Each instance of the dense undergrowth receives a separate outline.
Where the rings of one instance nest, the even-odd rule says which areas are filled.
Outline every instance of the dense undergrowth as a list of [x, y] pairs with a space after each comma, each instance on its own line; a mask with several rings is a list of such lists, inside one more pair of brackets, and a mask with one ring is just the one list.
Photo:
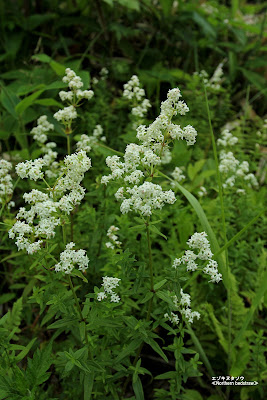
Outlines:
[[[267, 120], [266, 111], [266, 3], [199, 1], [78, 0], [74, 1], [20, 1], [1, 4], [0, 144], [1, 282], [0, 307], [0, 399], [97, 399], [155, 399], [169, 400], [265, 399], [267, 371], [265, 356], [266, 304], [267, 283], [265, 239], [266, 157]], [[214, 385], [215, 376], [219, 382], [258, 382], [254, 385]]]

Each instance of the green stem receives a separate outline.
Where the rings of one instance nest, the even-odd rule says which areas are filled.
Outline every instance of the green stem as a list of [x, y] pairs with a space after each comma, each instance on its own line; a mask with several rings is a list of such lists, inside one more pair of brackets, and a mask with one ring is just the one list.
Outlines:
[[[222, 222], [223, 228], [224, 245], [225, 247], [228, 241], [227, 239], [226, 226], [225, 213], [224, 204], [222, 184], [221, 175], [219, 169], [219, 164], [216, 146], [215, 138], [212, 126], [210, 112], [207, 95], [205, 84], [204, 87], [205, 96], [207, 111], [210, 130], [212, 141], [213, 150], [216, 167], [217, 178], [219, 190], [220, 205], [221, 211]], [[228, 317], [228, 360], [227, 364], [228, 370], [228, 374], [230, 374], [231, 358], [231, 326], [232, 322], [231, 301], [231, 287], [229, 286], [227, 290]], [[226, 263], [227, 279], [229, 283], [229, 267], [228, 252], [225, 248]], [[229, 385], [228, 396], [229, 398], [230, 387]]]
[[[148, 265], [149, 263], [150, 279], [150, 289], [153, 294], [154, 292], [154, 284], [153, 269], [152, 258], [151, 245], [151, 241], [149, 227], [149, 220], [145, 222], [146, 226], [147, 242], [148, 246], [149, 260]], [[135, 367], [139, 358], [141, 354], [142, 349], [144, 345], [144, 342], [142, 342], [139, 347], [133, 362], [133, 366]], [[149, 322], [151, 315], [153, 300], [153, 295], [149, 301], [147, 313], [146, 317], [146, 321]], [[125, 381], [122, 390], [122, 396], [123, 396], [127, 387], [128, 383], [129, 383], [131, 378], [130, 374]]]
[[67, 150], [69, 156], [71, 154], [70, 139], [70, 134], [67, 134]]
[[[75, 291], [72, 280], [70, 275], [68, 275], [68, 279], [70, 287], [72, 291], [73, 295], [76, 305], [79, 314], [80, 320], [81, 322], [85, 323], [85, 320], [82, 314], [81, 308]], [[85, 330], [85, 340], [88, 347], [89, 350], [89, 342], [88, 340], [87, 333]]]
[[149, 223], [147, 223], [146, 227], [147, 241], [148, 245], [149, 261], [150, 280], [151, 291], [154, 292], [154, 286], [153, 269], [152, 260], [151, 243], [149, 227]]

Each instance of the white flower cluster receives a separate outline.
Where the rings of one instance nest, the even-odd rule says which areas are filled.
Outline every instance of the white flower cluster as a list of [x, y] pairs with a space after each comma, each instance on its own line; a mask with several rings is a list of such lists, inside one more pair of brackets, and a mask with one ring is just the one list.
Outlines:
[[[186, 293], [185, 294], [181, 288], [180, 293], [181, 297], [180, 302], [175, 294], [172, 299], [174, 304], [177, 310], [178, 311], [182, 314], [189, 323], [193, 323], [194, 318], [196, 318], [199, 320], [200, 316], [200, 312], [192, 311], [190, 307], [191, 301], [190, 295]], [[179, 319], [178, 315], [173, 312], [172, 311], [169, 315], [167, 312], [164, 316], [166, 318], [172, 323], [177, 325], [179, 323]]]
[[[223, 186], [226, 190], [226, 188], [238, 186], [238, 183], [244, 184], [249, 187], [258, 187], [258, 182], [254, 174], [249, 173], [249, 163], [246, 161], [241, 162], [235, 158], [233, 152], [229, 151], [225, 151], [225, 148], [230, 147], [234, 145], [238, 142], [238, 138], [232, 135], [227, 128], [222, 133], [222, 137], [217, 140], [217, 145], [223, 147], [219, 154], [220, 161], [219, 166], [219, 170], [223, 175], [224, 181]], [[245, 190], [241, 188], [237, 188], [236, 193], [240, 194], [244, 194]]]
[[105, 243], [107, 248], [115, 249], [116, 247], [120, 247], [120, 246], [122, 243], [118, 240], [118, 236], [114, 233], [120, 230], [119, 229], [119, 228], [113, 225], [111, 226], [110, 226], [107, 232], [107, 237], [108, 237], [110, 241]]
[[[31, 208], [27, 211], [23, 206], [19, 211], [16, 217], [17, 221], [9, 232], [9, 238], [17, 238], [16, 243], [19, 250], [25, 249], [30, 254], [41, 249], [41, 245], [44, 239], [49, 239], [55, 235], [55, 229], [61, 222], [59, 216], [62, 211], [68, 214], [80, 203], [84, 196], [85, 190], [80, 184], [86, 171], [91, 167], [91, 161], [83, 150], [65, 157], [64, 161], [64, 165], [61, 170], [61, 175], [56, 181], [49, 195], [38, 190], [33, 189], [30, 193], [26, 193], [23, 195], [25, 202], [30, 204]], [[32, 166], [33, 161], [17, 164], [21, 177], [30, 176], [36, 177], [36, 169], [36, 165]], [[22, 168], [27, 168], [26, 172], [22, 173]], [[37, 171], [41, 176], [40, 168]]]
[[129, 81], [123, 86], [124, 88], [123, 95], [126, 99], [131, 100], [134, 106], [132, 109], [131, 113], [135, 116], [141, 118], [143, 118], [146, 114], [148, 110], [148, 108], [152, 106], [151, 105], [148, 99], [144, 98], [145, 97], [145, 93], [144, 89], [140, 87], [140, 83], [139, 78], [135, 75], [133, 75]]
[[177, 183], [178, 183], [185, 179], [186, 178], [184, 174], [183, 173], [182, 169], [178, 167], [175, 167], [174, 171], [171, 174], [173, 178], [173, 181], [171, 182], [171, 186], [175, 188], [177, 187]]
[[55, 235], [55, 229], [60, 223], [60, 218], [57, 218], [56, 214], [57, 210], [56, 205], [53, 200], [51, 200], [47, 194], [35, 189], [30, 192], [23, 195], [25, 202], [30, 204], [31, 208], [27, 211], [25, 207], [21, 207], [16, 217], [17, 220], [13, 226], [9, 231], [9, 237], [12, 239], [16, 238], [16, 244], [19, 250], [26, 250], [28, 254], [32, 254], [40, 249], [44, 239], [49, 239]]
[[108, 69], [105, 67], [104, 67], [100, 70], [100, 74], [101, 80], [105, 80], [107, 77], [109, 73]]
[[17, 173], [20, 178], [25, 179], [23, 178], [28, 178], [35, 181], [44, 177], [44, 172], [43, 174], [42, 169], [45, 164], [44, 160], [41, 158], [39, 158], [32, 161], [33, 160], [28, 160], [24, 162], [18, 163], [15, 168]]
[[[151, 215], [153, 209], [161, 208], [166, 203], [172, 204], [176, 201], [173, 191], [163, 192], [160, 186], [147, 182], [141, 184], [141, 180], [144, 180], [146, 175], [153, 176], [155, 167], [160, 165], [165, 161], [169, 162], [171, 158], [168, 143], [176, 138], [186, 139], [188, 145], [194, 144], [197, 133], [193, 127], [189, 125], [183, 129], [179, 126], [171, 123], [172, 116], [179, 114], [184, 115], [188, 110], [187, 104], [179, 100], [181, 96], [180, 90], [177, 88], [168, 91], [167, 101], [162, 102], [160, 116], [148, 127], [141, 125], [137, 128], [137, 138], [142, 142], [141, 146], [134, 143], [127, 145], [124, 156], [124, 163], [119, 156], [106, 157], [106, 164], [111, 170], [111, 174], [102, 177], [101, 182], [106, 184], [111, 180], [124, 180], [127, 187], [122, 187], [116, 192], [116, 198], [123, 201], [121, 208], [122, 213], [126, 213], [133, 210], [139, 212], [143, 215]], [[128, 187], [130, 185], [134, 185], [134, 187]]]
[[173, 204], [176, 200], [173, 190], [163, 191], [160, 185], [153, 184], [152, 182], [145, 182], [139, 186], [135, 185], [133, 188], [129, 188], [125, 189], [123, 187], [119, 188], [115, 195], [118, 200], [123, 200], [120, 209], [123, 214], [127, 213], [133, 210], [138, 213], [144, 216], [148, 216], [152, 215], [153, 210], [157, 209], [161, 209], [166, 203]]
[[66, 75], [62, 79], [64, 83], [68, 83], [69, 91], [60, 91], [59, 96], [62, 101], [67, 101], [70, 105], [60, 110], [54, 114], [54, 118], [58, 121], [62, 123], [67, 126], [70, 126], [72, 120], [77, 118], [77, 112], [75, 107], [78, 105], [81, 100], [85, 99], [89, 100], [93, 97], [94, 93], [92, 90], [86, 90], [82, 91], [81, 88], [83, 85], [81, 78], [77, 76], [75, 72], [68, 67], [65, 71]]
[[31, 131], [31, 132], [34, 136], [33, 137], [37, 142], [42, 143], [42, 144], [46, 142], [48, 138], [46, 132], [47, 132], [54, 129], [54, 125], [48, 122], [47, 117], [46, 115], [42, 115], [44, 116], [39, 117], [37, 121], [37, 127], [34, 127]]
[[80, 269], [83, 273], [88, 267], [89, 260], [86, 254], [86, 251], [81, 249], [77, 250], [73, 250], [74, 246], [75, 248], [75, 243], [71, 242], [66, 245], [66, 246], [65, 250], [60, 254], [60, 262], [55, 265], [55, 271], [58, 272], [62, 271], [63, 272], [67, 274], [70, 274], [75, 267], [77, 264], [79, 271]]
[[77, 150], [83, 150], [87, 153], [89, 153], [91, 150], [98, 142], [100, 140], [104, 142], [106, 141], [106, 137], [104, 136], [103, 135], [103, 129], [101, 125], [96, 125], [93, 131], [93, 135], [91, 136], [85, 135], [87, 134], [82, 134], [80, 139], [77, 143]]
[[201, 197], [206, 196], [207, 195], [207, 191], [205, 187], [204, 186], [200, 186], [199, 190], [200, 189], [198, 192], [198, 196]]
[[219, 90], [221, 87], [222, 80], [223, 76], [223, 62], [219, 64], [214, 72], [213, 76], [209, 79], [208, 77], [208, 73], [204, 70], [202, 70], [198, 73], [199, 72], [194, 72], [194, 75], [200, 77], [207, 88], [210, 88], [215, 90]]
[[211, 279], [210, 282], [217, 283], [222, 279], [222, 275], [218, 271], [218, 265], [216, 261], [212, 259], [213, 253], [211, 252], [210, 245], [209, 241], [208, 241], [206, 232], [202, 232], [200, 233], [196, 233], [189, 239], [187, 243], [190, 249], [199, 250], [197, 254], [194, 251], [190, 250], [185, 251], [185, 254], [180, 258], [176, 258], [173, 263], [174, 268], [182, 264], [186, 264], [187, 271], [194, 271], [198, 269], [198, 264], [194, 261], [197, 259], [208, 261], [208, 264], [204, 267], [203, 272], [206, 274], [210, 275]]
[[12, 164], [10, 162], [3, 159], [0, 159], [0, 204], [9, 202], [10, 198], [12, 197], [13, 191], [13, 185], [12, 178], [9, 172], [12, 168]]
[[103, 276], [103, 281], [102, 285], [104, 289], [104, 292], [99, 292], [97, 296], [97, 300], [100, 301], [101, 301], [109, 297], [110, 295], [110, 302], [118, 302], [120, 301], [120, 297], [112, 290], [119, 286], [119, 281], [122, 279], [111, 277], [105, 276], [104, 278]]
[[77, 112], [74, 106], [73, 105], [69, 105], [71, 106], [65, 107], [54, 114], [54, 118], [58, 121], [63, 123], [64, 124], [69, 124], [72, 120], [77, 118]]
[[[52, 149], [56, 148], [56, 142], [49, 142], [45, 143], [48, 139], [46, 132], [54, 129], [54, 125], [48, 122], [47, 116], [43, 115], [37, 121], [37, 127], [34, 127], [31, 132], [34, 138], [41, 148], [41, 150], [44, 155], [42, 159], [46, 168], [45, 173], [48, 178], [55, 178], [57, 175], [59, 164], [56, 160], [58, 153]], [[30, 177], [32, 174], [27, 174], [29, 175], [24, 177]], [[42, 178], [43, 176], [40, 172], [40, 178]]]
[[137, 130], [137, 138], [143, 142], [145, 146], [152, 147], [154, 151], [162, 151], [163, 145], [167, 148], [168, 141], [178, 139], [185, 139], [188, 145], [193, 145], [196, 141], [197, 131], [190, 125], [185, 126], [187, 127], [182, 128], [178, 125], [171, 123], [172, 117], [178, 115], [176, 114], [184, 115], [190, 110], [184, 101], [178, 100], [182, 97], [179, 88], [168, 90], [167, 99], [161, 103], [161, 113], [149, 127], [145, 127], [144, 125], [139, 126]]
[[64, 165], [62, 171], [64, 175], [60, 177], [57, 180], [53, 191], [56, 197], [61, 197], [58, 203], [59, 209], [69, 214], [74, 209], [76, 205], [79, 205], [85, 194], [85, 190], [80, 184], [84, 177], [84, 173], [88, 171], [91, 167], [91, 159], [87, 156], [85, 151], [82, 150], [78, 152], [70, 155], [67, 155], [64, 159]]
[[80, 77], [76, 75], [74, 71], [69, 68], [68, 67], [65, 71], [66, 75], [62, 79], [64, 83], [68, 83], [68, 88], [69, 86], [70, 91], [61, 91], [60, 90], [59, 95], [62, 101], [69, 101], [70, 103], [79, 101], [83, 99], [85, 99], [89, 100], [93, 97], [94, 93], [92, 90], [86, 90], [82, 91], [81, 88], [83, 85], [83, 83]]
[[220, 146], [226, 147], [231, 146], [233, 146], [238, 142], [238, 138], [232, 135], [232, 133], [228, 130], [230, 129], [224, 129], [221, 133], [221, 139], [220, 137], [217, 141], [217, 145]]

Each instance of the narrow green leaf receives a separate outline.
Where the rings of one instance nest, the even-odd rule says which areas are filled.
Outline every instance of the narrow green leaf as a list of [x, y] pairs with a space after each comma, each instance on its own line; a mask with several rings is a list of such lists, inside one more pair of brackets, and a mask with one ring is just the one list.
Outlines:
[[158, 344], [154, 339], [150, 338], [143, 338], [145, 342], [151, 346], [154, 351], [158, 354], [168, 363], [168, 359], [167, 357], [162, 350]]
[[122, 350], [115, 360], [114, 363], [118, 364], [119, 363], [126, 357], [130, 355], [130, 354], [135, 352], [142, 342], [142, 339], [138, 338], [130, 342], [130, 343], [126, 348]]
[[150, 290], [149, 292], [147, 292], [145, 296], [140, 302], [140, 304], [143, 304], [150, 300], [153, 296], [153, 294]]
[[91, 398], [93, 388], [94, 378], [94, 373], [88, 374], [89, 373], [84, 373], [84, 400], [90, 400]]
[[157, 290], [161, 288], [167, 281], [167, 279], [164, 279], [154, 285], [154, 289]]
[[167, 372], [156, 376], [155, 379], [163, 380], [166, 379], [173, 379], [177, 376], [177, 372], [175, 371], [169, 371]]
[[167, 240], [167, 237], [159, 231], [159, 229], [154, 225], [149, 225], [149, 230], [161, 236], [166, 240]]
[[[219, 244], [213, 231], [203, 210], [200, 204], [196, 198], [188, 191], [184, 188], [177, 182], [177, 186], [191, 204], [199, 218], [201, 223], [204, 230], [208, 235], [211, 246], [213, 253], [219, 252], [220, 248]], [[226, 288], [227, 289], [233, 286], [233, 279], [228, 279], [228, 276], [224, 259], [220, 254], [217, 258], [218, 262], [219, 270], [222, 274], [223, 278], [223, 282]], [[230, 272], [229, 275], [230, 278]]]
[[28, 353], [33, 345], [37, 339], [38, 338], [33, 338], [28, 344], [15, 358], [16, 358], [16, 362], [18, 362], [22, 360]]
[[72, 276], [76, 276], [80, 278], [85, 282], [88, 283], [88, 281], [86, 277], [84, 275], [80, 270], [73, 269], [71, 273]]
[[262, 282], [260, 286], [256, 292], [254, 297], [252, 301], [252, 304], [246, 317], [240, 330], [237, 334], [233, 342], [232, 346], [237, 346], [242, 340], [246, 331], [247, 327], [252, 319], [254, 314], [260, 303], [267, 289], [267, 271], [266, 271], [262, 280]]
[[136, 381], [132, 383], [133, 388], [136, 398], [136, 400], [144, 400], [144, 394], [142, 385], [141, 381], [139, 377], [137, 377]]
[[69, 327], [77, 323], [77, 318], [69, 317], [67, 317], [56, 321], [47, 327], [47, 329], [53, 329]]

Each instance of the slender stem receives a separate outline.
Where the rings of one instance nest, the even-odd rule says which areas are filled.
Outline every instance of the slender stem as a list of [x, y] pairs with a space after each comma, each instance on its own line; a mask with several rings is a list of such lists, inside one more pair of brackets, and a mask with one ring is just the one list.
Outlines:
[[[150, 289], [153, 294], [154, 292], [154, 286], [153, 267], [152, 258], [151, 245], [151, 241], [149, 227], [149, 220], [145, 221], [146, 226], [147, 242], [148, 246], [148, 250], [149, 260], [148, 265], [149, 263], [150, 279]], [[142, 342], [139, 347], [133, 362], [133, 366], [135, 367], [140, 356], [144, 345], [144, 342]], [[149, 322], [151, 315], [153, 300], [153, 295], [150, 300], [149, 300], [147, 313], [146, 317], [146, 321]], [[123, 396], [127, 387], [128, 383], [129, 383], [131, 378], [130, 374], [125, 381], [122, 390], [122, 396]]]
[[154, 286], [153, 269], [152, 260], [151, 243], [149, 227], [149, 223], [147, 223], [146, 227], [147, 241], [148, 245], [149, 261], [150, 280], [151, 291], [154, 292]]
[[[215, 138], [212, 126], [210, 113], [207, 95], [206, 88], [204, 84], [204, 89], [208, 118], [211, 135], [214, 157], [216, 165], [217, 178], [219, 190], [220, 205], [221, 211], [222, 223], [223, 227], [224, 245], [228, 243], [226, 229], [226, 224], [223, 195], [221, 175], [219, 169], [219, 165], [217, 152]], [[229, 374], [231, 363], [231, 327], [232, 323], [231, 288], [230, 284], [227, 290], [228, 317], [228, 360], [227, 364], [228, 370], [228, 374]], [[228, 253], [227, 248], [225, 250], [226, 261], [227, 281], [229, 282], [229, 266]], [[226, 389], [228, 389], [227, 398], [229, 398], [230, 386]]]
[[74, 216], [72, 211], [71, 210], [70, 217], [71, 222], [70, 227], [71, 231], [70, 233], [72, 243], [74, 240]]
[[101, 147], [109, 150], [115, 153], [116, 154], [121, 155], [119, 156], [124, 156], [124, 153], [118, 151], [112, 148], [101, 143], [97, 143], [97, 145]]
[[[72, 280], [70, 275], [68, 275], [68, 279], [70, 287], [72, 291], [73, 295], [76, 305], [79, 314], [80, 320], [80, 321], [85, 323], [85, 320], [82, 314], [81, 308], [79, 302], [73, 285]], [[87, 334], [87, 332], [85, 332], [85, 340], [88, 347], [89, 349], [89, 344]]]
[[70, 134], [65, 135], [67, 136], [67, 150], [69, 156], [71, 154], [70, 141]]

